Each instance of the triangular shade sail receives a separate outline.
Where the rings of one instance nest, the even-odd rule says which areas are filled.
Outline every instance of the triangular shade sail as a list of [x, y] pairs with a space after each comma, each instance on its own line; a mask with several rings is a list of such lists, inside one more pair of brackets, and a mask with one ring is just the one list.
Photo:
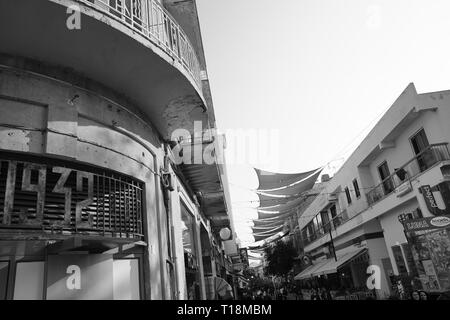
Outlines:
[[313, 187], [315, 182], [321, 173], [322, 169], [317, 169], [317, 170], [300, 180], [294, 182], [290, 184], [287, 184], [280, 188], [268, 190], [259, 190], [258, 188], [258, 193], [263, 194], [270, 196], [286, 196], [298, 195], [306, 191], [311, 189]]
[[272, 226], [273, 225], [269, 226], [251, 227], [253, 231], [253, 233], [258, 233], [273, 230], [271, 229], [282, 227], [284, 224], [284, 222], [280, 222], [276, 225]]
[[254, 227], [274, 227], [279, 225], [282, 223], [284, 223], [284, 220], [274, 220], [276, 221], [270, 220], [269, 221], [263, 220], [253, 220]]
[[267, 213], [259, 212], [258, 210], [258, 218], [257, 220], [275, 221], [284, 220], [286, 219], [294, 213], [295, 213], [295, 211], [291, 211], [281, 214], [275, 213], [277, 214], [271, 213]]
[[255, 240], [255, 241], [259, 241], [264, 240], [263, 245], [262, 243], [261, 247], [265, 247], [267, 244], [280, 239], [290, 232], [288, 231], [281, 231], [269, 237], [261, 236], [263, 237], [258, 236], [254, 236]]
[[317, 194], [306, 194], [298, 197], [293, 200], [281, 205], [274, 206], [270, 207], [260, 207], [258, 208], [258, 212], [265, 213], [277, 213], [281, 214], [286, 213], [290, 211], [293, 211], [302, 210], [302, 208], [306, 208], [308, 205], [312, 203], [317, 196]]
[[317, 171], [303, 179], [290, 186], [284, 188], [271, 191], [267, 191], [263, 192], [259, 191], [257, 192], [259, 199], [260, 203], [260, 207], [266, 207], [281, 206], [289, 204], [287, 203], [297, 200], [300, 196], [300, 198], [304, 197], [304, 193], [312, 189], [321, 171], [322, 170], [317, 170]]
[[303, 179], [315, 172], [317, 169], [306, 172], [291, 174], [284, 174], [271, 172], [258, 169], [255, 168], [256, 173], [259, 181], [259, 185], [258, 190], [267, 190], [274, 189], [286, 186], [290, 184]]
[[252, 234], [255, 235], [259, 235], [257, 236], [264, 235], [271, 235], [276, 233], [282, 230], [283, 229], [284, 225], [280, 225], [280, 226], [267, 230], [266, 230]]

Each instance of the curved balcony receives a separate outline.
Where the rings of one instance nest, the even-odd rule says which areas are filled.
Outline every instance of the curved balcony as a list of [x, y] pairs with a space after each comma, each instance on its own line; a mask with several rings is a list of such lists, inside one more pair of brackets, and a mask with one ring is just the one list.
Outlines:
[[166, 10], [161, 5], [158, 1], [151, 0], [74, 0], [82, 4], [87, 5], [98, 10], [107, 15], [111, 18], [116, 19], [133, 30], [135, 32], [140, 34], [163, 50], [167, 54], [185, 68], [196, 83], [199, 89], [201, 88], [200, 71], [198, 59], [194, 50], [186, 35], [181, 28]]
[[[164, 138], [170, 137], [170, 131], [176, 128], [192, 129], [194, 120], [206, 122], [205, 103], [202, 93], [199, 62], [191, 44], [180, 26], [158, 2], [153, 0], [0, 0], [0, 65], [24, 69], [64, 81], [70, 84], [95, 91], [99, 85], [109, 89], [128, 100], [139, 108]], [[68, 22], [75, 11], [70, 10], [75, 5], [80, 11], [80, 29], [68, 28]], [[105, 95], [110, 99], [116, 97]]]

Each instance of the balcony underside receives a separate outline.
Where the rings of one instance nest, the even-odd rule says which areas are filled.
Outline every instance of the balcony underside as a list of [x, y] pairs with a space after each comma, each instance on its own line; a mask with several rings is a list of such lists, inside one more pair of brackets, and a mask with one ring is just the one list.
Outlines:
[[[26, 69], [65, 81], [83, 87], [89, 86], [89, 81], [84, 82], [74, 78], [73, 74], [78, 74], [115, 92], [137, 106], [156, 128], [163, 137], [168, 138], [173, 129], [182, 128], [192, 131], [194, 120], [207, 122], [203, 98], [200, 90], [184, 68], [156, 45], [118, 21], [87, 6], [82, 6], [81, 30], [69, 30], [66, 26], [66, 20], [70, 15], [66, 13], [67, 7], [48, 0], [0, 0], [0, 53], [5, 55], [0, 59], [0, 64]], [[23, 60], [13, 60], [11, 56], [39, 61], [39, 65], [24, 64]], [[66, 0], [60, 2], [68, 5], [74, 3]]]

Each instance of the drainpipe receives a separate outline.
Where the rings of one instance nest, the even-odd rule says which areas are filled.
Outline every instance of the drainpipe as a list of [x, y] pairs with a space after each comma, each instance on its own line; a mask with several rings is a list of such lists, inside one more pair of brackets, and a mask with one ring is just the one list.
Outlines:
[[[172, 214], [173, 210], [172, 201], [172, 197], [169, 192], [168, 201], [168, 207], [166, 208], [167, 214], [168, 228], [168, 232], [170, 232], [170, 246], [171, 254], [169, 262], [170, 262], [172, 266], [175, 283], [175, 300], [180, 300], [180, 293], [178, 273], [178, 267], [177, 262], [178, 258], [176, 253], [175, 236], [175, 229], [173, 223], [173, 216]], [[172, 174], [170, 173], [170, 169], [169, 146], [166, 144], [164, 144], [164, 166], [163, 170], [165, 175], [169, 175], [169, 184], [167, 187], [165, 184], [166, 192], [173, 191], [173, 185]]]

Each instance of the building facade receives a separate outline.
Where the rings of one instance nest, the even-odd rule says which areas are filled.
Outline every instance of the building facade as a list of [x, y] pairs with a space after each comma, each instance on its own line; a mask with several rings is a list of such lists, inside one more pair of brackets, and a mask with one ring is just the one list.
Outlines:
[[[173, 131], [181, 129], [194, 136], [206, 130], [216, 128], [195, 1], [151, 0], [13, 0], [0, 0], [0, 299], [207, 299], [205, 275], [219, 275], [217, 261], [229, 259], [224, 250], [224, 241], [233, 241], [225, 165], [218, 163], [178, 163], [173, 151], [181, 144], [173, 139]], [[214, 139], [206, 144], [220, 151], [224, 146]], [[221, 229], [230, 231], [227, 239], [219, 236]]]
[[386, 299], [392, 296], [405, 297], [410, 290], [425, 290], [431, 294], [449, 290], [450, 232], [446, 229], [449, 209], [448, 177], [450, 129], [447, 125], [450, 119], [450, 91], [417, 94], [414, 84], [410, 84], [381, 119], [299, 219], [305, 252], [313, 263], [296, 276], [297, 279], [321, 286], [329, 286], [338, 293], [356, 298], [376, 294], [378, 299]]

